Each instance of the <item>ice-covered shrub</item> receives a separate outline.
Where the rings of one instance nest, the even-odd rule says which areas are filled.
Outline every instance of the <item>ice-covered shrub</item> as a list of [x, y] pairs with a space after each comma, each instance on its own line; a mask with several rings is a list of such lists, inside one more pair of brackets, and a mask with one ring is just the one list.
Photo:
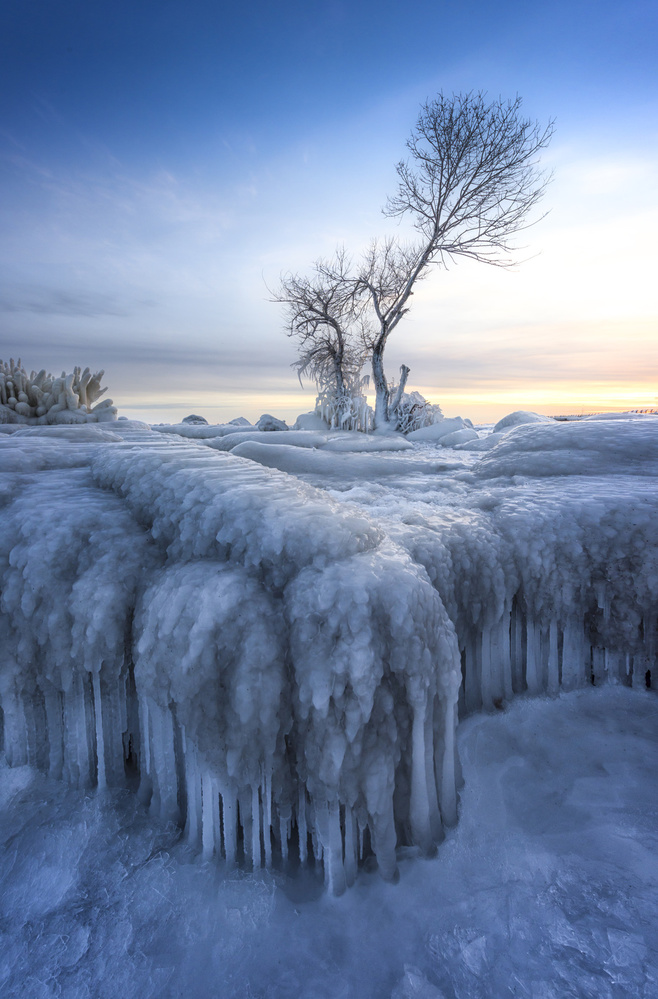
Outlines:
[[[431, 403], [418, 392], [414, 391], [410, 393], [403, 393], [393, 413], [396, 420], [396, 429], [400, 432], [406, 434], [437, 423], [444, 418], [440, 405]], [[395, 396], [395, 386], [391, 385], [390, 390], [391, 398]]]
[[57, 378], [43, 369], [38, 372], [33, 371], [28, 375], [19, 358], [16, 363], [11, 357], [8, 363], [0, 360], [0, 423], [36, 424], [40, 425], [114, 421], [118, 415], [111, 399], [96, 402], [108, 389], [100, 387], [104, 370], [92, 374], [89, 368], [75, 367], [73, 373], [64, 372]]

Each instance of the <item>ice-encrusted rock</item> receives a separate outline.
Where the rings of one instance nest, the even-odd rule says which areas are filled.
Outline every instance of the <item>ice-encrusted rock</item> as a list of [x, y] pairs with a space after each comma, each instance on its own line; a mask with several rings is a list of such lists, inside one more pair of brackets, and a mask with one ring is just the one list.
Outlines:
[[518, 410], [508, 414], [496, 423], [492, 431], [496, 433], [519, 426], [538, 423], [554, 423], [553, 418], [529, 411]]
[[329, 423], [322, 418], [317, 412], [309, 412], [298, 415], [296, 420], [292, 428], [294, 430], [299, 430], [310, 431], [325, 434], [330, 430]]
[[255, 427], [259, 430], [268, 432], [273, 431], [286, 431], [288, 428], [285, 422], [276, 418], [269, 414], [262, 414]]
[[208, 421], [203, 417], [195, 414], [191, 414], [184, 418], [183, 417], [182, 423], [185, 424], [208, 425]]

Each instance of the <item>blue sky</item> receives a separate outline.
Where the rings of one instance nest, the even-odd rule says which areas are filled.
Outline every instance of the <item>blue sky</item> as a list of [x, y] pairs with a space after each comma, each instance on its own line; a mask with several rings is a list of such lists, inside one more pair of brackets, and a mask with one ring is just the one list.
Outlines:
[[655, 2], [441, 2], [233, 4], [139, 0], [92, 3], [5, 0], [0, 15], [0, 266], [0, 357], [20, 355], [28, 368], [103, 367], [111, 394], [123, 414], [165, 421], [196, 410], [215, 420], [272, 411], [289, 419], [313, 405], [313, 386], [302, 392], [290, 367], [295, 346], [283, 335], [280, 308], [267, 299], [282, 272], [302, 270], [341, 243], [356, 256], [372, 237], [396, 230], [379, 210], [396, 183], [394, 170], [422, 100], [440, 91], [485, 90], [493, 97], [522, 95], [526, 114], [543, 122], [556, 117], [556, 135], [543, 161], [555, 174], [543, 205], [551, 214], [524, 236], [526, 262], [512, 273], [467, 263], [430, 275], [415, 295], [414, 309], [388, 344], [388, 368], [393, 375], [403, 361], [411, 367], [410, 382], [452, 414], [488, 419], [518, 407], [553, 412], [658, 404], [655, 228], [658, 221], [656, 8]]

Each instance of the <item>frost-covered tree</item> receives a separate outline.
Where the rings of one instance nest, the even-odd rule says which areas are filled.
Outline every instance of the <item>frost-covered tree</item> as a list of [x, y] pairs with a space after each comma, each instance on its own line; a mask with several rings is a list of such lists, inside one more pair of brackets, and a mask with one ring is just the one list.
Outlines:
[[[488, 101], [483, 92], [446, 96], [441, 93], [423, 105], [407, 145], [410, 158], [397, 164], [398, 190], [385, 206], [384, 215], [409, 220], [417, 235], [408, 244], [395, 237], [373, 242], [356, 272], [345, 265], [345, 256], [339, 256], [339, 266], [325, 265], [324, 278], [334, 290], [337, 302], [349, 301], [349, 309], [367, 307], [368, 319], [363, 321], [362, 334], [371, 359], [376, 398], [375, 427], [390, 426], [395, 420], [395, 410], [404, 391], [408, 369], [403, 366], [397, 394], [392, 399], [384, 369], [384, 353], [389, 337], [409, 310], [415, 283], [426, 276], [431, 265], [444, 266], [462, 257], [506, 268], [516, 263], [512, 237], [532, 223], [531, 212], [544, 193], [549, 177], [539, 168], [538, 155], [549, 143], [553, 130], [552, 121], [545, 127], [521, 115], [521, 99]], [[328, 304], [330, 312], [334, 307], [333, 299]]]
[[311, 276], [285, 275], [272, 299], [286, 305], [286, 332], [298, 345], [298, 359], [292, 364], [301, 380], [305, 376], [312, 378], [318, 387], [319, 406], [333, 426], [352, 425], [366, 430], [367, 418], [361, 371], [367, 356], [364, 306], [357, 293], [357, 286], [344, 250], [337, 250], [332, 261], [316, 261]]

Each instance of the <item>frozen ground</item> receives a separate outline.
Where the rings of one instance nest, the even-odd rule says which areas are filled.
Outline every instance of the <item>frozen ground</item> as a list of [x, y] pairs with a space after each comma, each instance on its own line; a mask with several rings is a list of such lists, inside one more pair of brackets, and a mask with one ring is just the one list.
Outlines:
[[0, 994], [11, 999], [59, 996], [74, 999], [169, 997], [303, 999], [389, 999], [501, 999], [505, 997], [621, 999], [654, 999], [658, 991], [658, 701], [654, 694], [609, 687], [532, 700], [520, 699], [497, 715], [472, 717], [461, 725], [459, 738], [465, 778], [459, 823], [431, 861], [412, 857], [402, 861], [400, 884], [390, 887], [368, 872], [339, 900], [325, 894], [318, 872], [289, 878], [282, 874], [225, 874], [191, 856], [166, 827], [154, 825], [132, 795], [109, 792], [82, 795], [25, 767], [1, 771], [0, 868], [1, 927]]

